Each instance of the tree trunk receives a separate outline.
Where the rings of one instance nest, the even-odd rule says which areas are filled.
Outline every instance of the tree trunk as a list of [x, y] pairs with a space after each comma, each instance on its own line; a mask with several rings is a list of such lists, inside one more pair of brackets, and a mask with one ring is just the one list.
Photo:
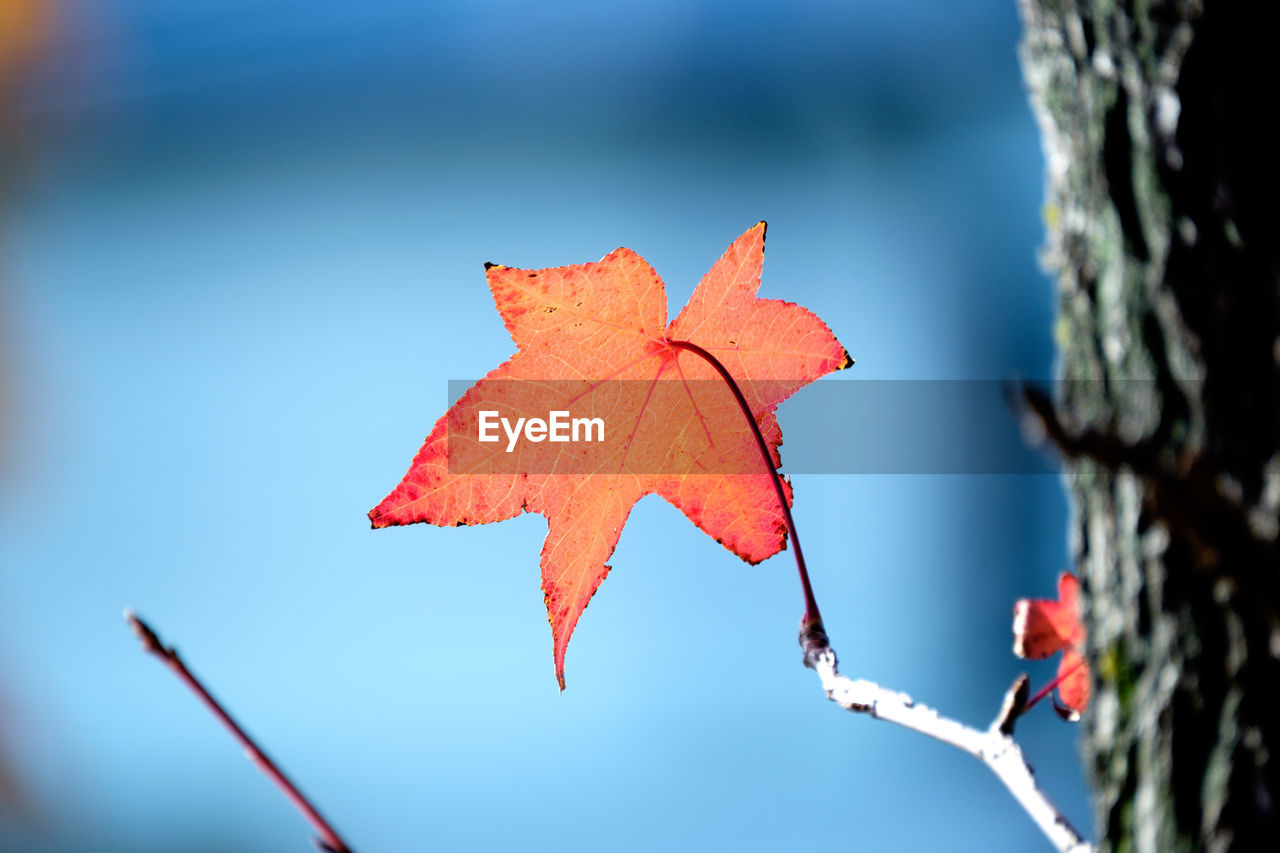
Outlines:
[[1048, 173], [1046, 264], [1058, 278], [1061, 383], [1056, 402], [1041, 413], [1064, 452], [1073, 506], [1072, 547], [1085, 590], [1085, 621], [1095, 687], [1083, 734], [1102, 849], [1147, 851], [1280, 849], [1280, 683], [1280, 572], [1277, 565], [1280, 487], [1280, 146], [1265, 124], [1280, 110], [1275, 42], [1280, 36], [1280, 3], [1222, 0], [1019, 0], [1024, 23], [1023, 67], [1043, 134]]

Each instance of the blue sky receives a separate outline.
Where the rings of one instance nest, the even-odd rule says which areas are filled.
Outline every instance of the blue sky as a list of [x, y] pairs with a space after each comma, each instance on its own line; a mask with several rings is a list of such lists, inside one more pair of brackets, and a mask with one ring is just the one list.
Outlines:
[[[237, 2], [65, 2], [64, 31], [24, 110], [34, 144], [5, 201], [3, 271], [10, 448], [0, 484], [0, 676], [6, 749], [33, 802], [34, 819], [0, 818], [0, 848], [46, 850], [305, 850], [305, 827], [186, 692], [135, 646], [119, 615], [129, 605], [154, 623], [361, 850], [787, 850], [839, 831], [865, 849], [1040, 850], [1040, 834], [983, 767], [955, 751], [831, 707], [800, 660], [794, 632], [802, 608], [789, 553], [748, 567], [654, 496], [640, 502], [567, 654], [568, 690], [557, 691], [537, 569], [545, 522], [535, 515], [477, 528], [369, 530], [365, 514], [395, 484], [448, 399], [448, 380], [481, 375], [513, 351], [482, 276], [485, 260], [530, 268], [595, 260], [621, 244], [640, 252], [665, 279], [673, 317], [725, 246], [760, 218], [770, 222], [762, 292], [818, 312], [858, 361], [837, 381], [1051, 376], [1052, 285], [1037, 267], [1043, 162], [1017, 63], [1014, 3], [608, 4]], [[802, 476], [795, 477], [797, 522], [829, 629], [846, 671], [904, 690], [962, 720], [985, 726], [1022, 663], [1010, 654], [1009, 612], [1016, 597], [1049, 594], [1067, 561], [1065, 499], [1056, 476]], [[1045, 787], [1083, 829], [1090, 824], [1073, 731], [1044, 710], [1023, 721], [1023, 743]]]

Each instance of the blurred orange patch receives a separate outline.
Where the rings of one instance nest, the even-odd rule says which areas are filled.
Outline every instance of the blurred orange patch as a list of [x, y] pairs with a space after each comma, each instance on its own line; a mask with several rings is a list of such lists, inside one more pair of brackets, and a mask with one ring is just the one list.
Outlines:
[[52, 29], [53, 14], [52, 5], [48, 0], [0, 0], [0, 88], [4, 88], [20, 69], [32, 61], [47, 46]]

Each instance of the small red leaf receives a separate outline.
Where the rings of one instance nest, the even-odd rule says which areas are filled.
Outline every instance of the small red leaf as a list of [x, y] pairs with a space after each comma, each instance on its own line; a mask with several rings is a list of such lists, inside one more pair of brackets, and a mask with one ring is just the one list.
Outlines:
[[1086, 637], [1079, 613], [1079, 581], [1072, 573], [1064, 572], [1059, 579], [1059, 600], [1037, 599], [1021, 599], [1015, 604], [1013, 625], [1015, 654], [1022, 658], [1043, 659], [1062, 651], [1063, 655], [1056, 678], [1050, 688], [1056, 686], [1063, 705], [1078, 716], [1087, 707], [1090, 696], [1090, 672], [1082, 653]]

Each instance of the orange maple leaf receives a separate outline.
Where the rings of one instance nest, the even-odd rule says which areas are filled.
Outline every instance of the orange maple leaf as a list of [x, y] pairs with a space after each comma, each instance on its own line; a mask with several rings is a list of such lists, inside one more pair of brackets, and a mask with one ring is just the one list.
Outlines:
[[[450, 526], [504, 520], [526, 511], [544, 515], [550, 528], [541, 555], [542, 587], [552, 631], [556, 675], [563, 690], [565, 649], [579, 617], [609, 571], [609, 560], [633, 505], [646, 494], [658, 493], [731, 551], [753, 564], [776, 554], [785, 546], [784, 518], [772, 480], [736, 401], [708, 363], [681, 343], [691, 342], [715, 355], [738, 382], [777, 468], [781, 433], [774, 414], [777, 404], [803, 385], [852, 361], [821, 319], [796, 304], [758, 298], [766, 226], [762, 221], [737, 239], [707, 273], [678, 317], [667, 325], [665, 288], [659, 276], [639, 255], [622, 247], [596, 262], [534, 271], [486, 264], [489, 287], [518, 352], [479, 381], [435, 425], [402, 481], [369, 515], [374, 527], [421, 522]], [[548, 437], [548, 414], [568, 412], [604, 422], [602, 440], [569, 442]], [[536, 418], [542, 423], [536, 431], [519, 429]]]
[[1045, 599], [1022, 599], [1016, 602], [1014, 610], [1014, 653], [1019, 657], [1033, 659], [1047, 658], [1060, 651], [1063, 655], [1056, 678], [1043, 693], [1056, 686], [1062, 702], [1068, 710], [1067, 719], [1076, 719], [1087, 706], [1090, 698], [1090, 672], [1082, 653], [1086, 636], [1079, 614], [1079, 581], [1071, 572], [1063, 572], [1059, 579], [1059, 596], [1057, 601]]

